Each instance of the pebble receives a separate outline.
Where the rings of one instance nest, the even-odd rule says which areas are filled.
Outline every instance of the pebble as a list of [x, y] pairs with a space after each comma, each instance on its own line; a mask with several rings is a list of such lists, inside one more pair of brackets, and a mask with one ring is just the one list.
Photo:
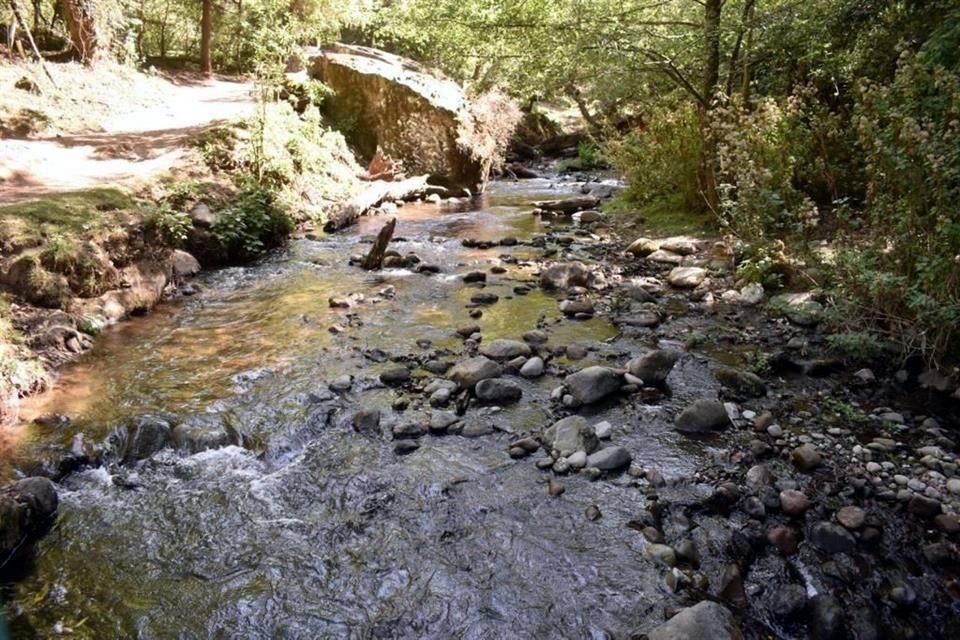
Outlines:
[[785, 490], [780, 492], [780, 506], [782, 511], [789, 516], [799, 516], [806, 512], [809, 506], [809, 499], [803, 492], [796, 490]]
[[610, 439], [612, 435], [613, 429], [612, 425], [606, 421], [595, 424], [593, 428], [597, 438], [601, 440], [605, 440]]
[[602, 514], [599, 508], [595, 505], [590, 505], [585, 511], [585, 517], [590, 521], [595, 521], [601, 518]]
[[547, 484], [547, 492], [549, 496], [553, 497], [557, 497], [561, 495], [565, 492], [565, 487], [561, 484], [552, 479], [550, 479]]
[[855, 530], [862, 528], [866, 520], [866, 513], [863, 509], [856, 506], [845, 506], [838, 510], [837, 517], [838, 522], [848, 529]]

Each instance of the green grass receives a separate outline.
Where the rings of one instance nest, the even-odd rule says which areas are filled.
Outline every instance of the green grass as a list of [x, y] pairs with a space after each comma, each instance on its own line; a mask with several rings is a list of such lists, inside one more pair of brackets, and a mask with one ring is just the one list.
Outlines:
[[0, 207], [0, 249], [4, 252], [15, 252], [21, 249], [38, 246], [47, 238], [56, 237], [77, 240], [98, 235], [114, 229], [136, 211], [137, 205], [128, 194], [116, 188], [96, 188], [87, 190], [62, 194]]
[[637, 205], [620, 196], [604, 207], [605, 211], [612, 214], [617, 223], [628, 227], [637, 235], [646, 235], [657, 237], [679, 235], [689, 235], [702, 238], [719, 236], [720, 232], [715, 220], [709, 213], [691, 211], [684, 205], [682, 196], [678, 194], [674, 196], [659, 198], [647, 204]]

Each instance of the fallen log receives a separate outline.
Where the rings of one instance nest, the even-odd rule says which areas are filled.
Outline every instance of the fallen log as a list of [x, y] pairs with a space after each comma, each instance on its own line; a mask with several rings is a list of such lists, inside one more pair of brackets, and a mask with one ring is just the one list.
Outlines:
[[542, 201], [533, 203], [535, 207], [544, 211], [556, 212], [566, 214], [572, 214], [582, 210], [595, 209], [600, 203], [600, 198], [590, 195], [584, 195], [558, 200]]
[[328, 232], [336, 231], [350, 225], [358, 218], [384, 202], [399, 200], [407, 200], [425, 194], [430, 187], [427, 183], [427, 176], [420, 176], [397, 182], [377, 181], [373, 182], [363, 191], [329, 214], [323, 229]]
[[362, 267], [366, 270], [377, 270], [381, 269], [387, 247], [393, 236], [397, 221], [397, 218], [394, 217], [382, 228], [378, 234], [373, 246], [364, 261]]

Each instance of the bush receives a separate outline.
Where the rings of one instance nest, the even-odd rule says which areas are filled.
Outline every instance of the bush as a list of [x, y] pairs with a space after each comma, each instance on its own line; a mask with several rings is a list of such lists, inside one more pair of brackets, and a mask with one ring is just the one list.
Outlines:
[[293, 223], [286, 211], [277, 204], [275, 196], [270, 190], [260, 186], [252, 186], [243, 190], [230, 205], [221, 211], [212, 230], [213, 234], [221, 248], [222, 254], [227, 261], [244, 261], [257, 257], [269, 248], [279, 245], [293, 229]]
[[705, 201], [700, 190], [698, 172], [702, 143], [695, 109], [692, 105], [673, 109], [664, 108], [656, 111], [649, 117], [644, 125], [633, 130], [623, 137], [607, 142], [603, 155], [625, 176], [628, 186], [625, 197], [631, 201], [640, 204], [648, 203], [658, 198], [682, 194], [684, 209], [692, 211], [704, 211]]
[[926, 61], [922, 55], [903, 54], [894, 80], [889, 85], [863, 84], [855, 121], [865, 159], [867, 207], [865, 213], [870, 235], [851, 237], [848, 245], [858, 249], [843, 251], [838, 257], [837, 298], [862, 320], [898, 339], [905, 346], [922, 350], [931, 357], [960, 356], [960, 209], [957, 205], [960, 200], [960, 72]]
[[[192, 228], [192, 220], [189, 214], [176, 209], [171, 201], [165, 201], [164, 203], [154, 206], [147, 210], [144, 219], [146, 232], [155, 238], [161, 245], [173, 248], [181, 248], [188, 238]], [[179, 195], [174, 195], [175, 199], [180, 200]]]

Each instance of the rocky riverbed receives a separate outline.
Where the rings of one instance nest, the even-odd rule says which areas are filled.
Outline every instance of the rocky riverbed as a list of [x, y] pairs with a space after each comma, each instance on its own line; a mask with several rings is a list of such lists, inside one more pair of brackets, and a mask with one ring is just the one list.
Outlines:
[[822, 302], [813, 291], [771, 298], [758, 286], [734, 282], [731, 249], [723, 242], [631, 229], [597, 210], [612, 185], [543, 180], [494, 184], [485, 200], [389, 206], [398, 228], [382, 272], [366, 273], [357, 265], [386, 217], [372, 217], [335, 237], [304, 237], [259, 265], [205, 275], [195, 296], [103, 335], [91, 354], [64, 371], [57, 390], [27, 408], [42, 420], [24, 426], [25, 442], [13, 467], [55, 479], [60, 502], [57, 528], [40, 543], [25, 578], [8, 589], [8, 615], [18, 636], [41, 637], [68, 632], [81, 637], [381, 637], [920, 638], [950, 637], [959, 618], [957, 573], [960, 492], [955, 385], [913, 362], [847, 362], [826, 349]]

